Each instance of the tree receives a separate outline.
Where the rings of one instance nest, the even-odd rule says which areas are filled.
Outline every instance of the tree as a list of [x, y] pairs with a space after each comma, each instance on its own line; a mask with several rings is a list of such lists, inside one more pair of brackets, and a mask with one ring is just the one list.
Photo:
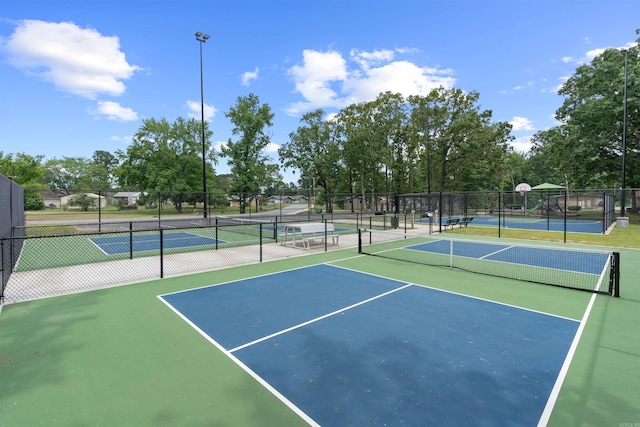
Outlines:
[[60, 158], [54, 158], [46, 161], [44, 166], [46, 170], [44, 180], [51, 190], [63, 190], [67, 191], [72, 190], [98, 190], [102, 188], [100, 180], [96, 180], [91, 160], [83, 157], [64, 157]]
[[108, 189], [113, 187], [114, 179], [113, 171], [118, 165], [118, 160], [116, 156], [107, 151], [97, 150], [92, 154], [92, 173], [95, 182], [98, 186], [93, 188], [100, 189]]
[[10, 177], [13, 181], [21, 185], [25, 188], [24, 195], [24, 206], [25, 210], [40, 210], [44, 208], [44, 201], [40, 191], [47, 188], [41, 182], [45, 173], [45, 170], [42, 165], [43, 156], [32, 156], [24, 153], [10, 154], [5, 155], [0, 150], [0, 174]]
[[6, 155], [0, 150], [0, 173], [10, 178], [15, 182], [27, 188], [32, 187], [40, 183], [45, 171], [42, 165], [43, 156], [33, 156], [23, 153], [10, 153]]
[[[116, 153], [122, 163], [114, 171], [122, 188], [143, 190], [152, 193], [156, 200], [171, 199], [177, 211], [182, 213], [182, 204], [187, 201], [203, 201], [202, 188], [201, 123], [193, 119], [187, 120], [179, 118], [171, 124], [164, 118], [157, 120], [152, 118], [143, 121], [143, 125], [134, 136], [132, 143], [125, 152], [120, 151]], [[209, 141], [212, 135], [205, 124], [205, 151], [207, 155], [207, 175], [208, 183], [213, 180], [214, 172], [212, 165], [215, 161], [215, 154], [210, 148]]]
[[258, 96], [251, 94], [245, 97], [238, 97], [236, 104], [225, 115], [233, 123], [232, 135], [239, 137], [235, 143], [230, 137], [226, 146], [221, 149], [223, 155], [228, 158], [228, 164], [231, 168], [232, 180], [229, 190], [239, 196], [240, 212], [245, 213], [247, 198], [251, 199], [255, 195], [259, 193], [261, 186], [268, 186], [268, 182], [280, 179], [277, 165], [271, 167], [267, 164], [268, 158], [263, 152], [271, 142], [270, 137], [265, 131], [265, 127], [271, 127], [274, 115], [268, 104], [261, 105]]
[[439, 88], [433, 90], [427, 97], [426, 103], [418, 103], [416, 99], [412, 100], [415, 106], [426, 110], [418, 115], [425, 122], [424, 133], [430, 149], [431, 163], [435, 191], [471, 191], [499, 187], [508, 150], [508, 142], [513, 139], [510, 135], [511, 127], [507, 122], [491, 122], [492, 112], [488, 110], [480, 110], [477, 104], [479, 97], [477, 92], [465, 92], [459, 89], [449, 89]]
[[[341, 144], [343, 159], [346, 170], [345, 178], [349, 184], [351, 197], [358, 193], [364, 209], [378, 209], [378, 200], [375, 196], [384, 181], [383, 173], [385, 162], [388, 158], [388, 148], [386, 142], [381, 139], [382, 132], [378, 129], [379, 125], [375, 120], [375, 102], [364, 102], [350, 105], [341, 110], [336, 119], [336, 131]], [[371, 195], [368, 202], [367, 194]]]
[[92, 207], [96, 206], [96, 199], [93, 198], [84, 193], [80, 193], [82, 194], [77, 194], [70, 197], [68, 201], [68, 206], [80, 206], [81, 210], [86, 212]]
[[332, 194], [339, 177], [339, 165], [340, 157], [339, 146], [334, 137], [333, 123], [326, 120], [324, 110], [318, 109], [303, 115], [300, 121], [303, 125], [289, 135], [290, 142], [283, 145], [278, 151], [280, 158], [285, 169], [292, 167], [302, 171], [310, 178], [315, 180], [316, 185], [322, 188], [326, 194], [325, 201], [326, 212], [330, 214], [333, 210]]
[[541, 133], [537, 137], [540, 152], [554, 151], [562, 156], [556, 157], [555, 168], [562, 170], [570, 170], [572, 184], [581, 187], [612, 187], [621, 183], [621, 177], [624, 123], [624, 114], [625, 59], [628, 58], [627, 69], [627, 96], [626, 139], [627, 159], [626, 187], [640, 187], [640, 49], [637, 42], [625, 52], [617, 49], [608, 49], [593, 59], [590, 64], [585, 64], [578, 67], [573, 75], [562, 86], [559, 93], [565, 97], [562, 105], [556, 112], [556, 118], [562, 123], [553, 134]]

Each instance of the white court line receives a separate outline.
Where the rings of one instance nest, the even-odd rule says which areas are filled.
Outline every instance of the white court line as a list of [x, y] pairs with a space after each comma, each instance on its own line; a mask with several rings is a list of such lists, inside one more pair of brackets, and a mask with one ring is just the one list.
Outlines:
[[580, 339], [585, 327], [592, 308], [594, 304], [597, 294], [593, 294], [587, 307], [584, 314], [566, 357], [548, 399], [542, 414], [538, 422], [538, 427], [545, 427], [549, 421], [552, 412], [560, 392], [564, 381], [566, 377], [573, 358], [576, 352]]
[[[459, 296], [467, 298], [486, 302], [497, 305], [514, 308], [528, 312], [540, 314], [552, 317], [566, 320], [574, 322], [579, 322], [580, 320], [560, 315], [542, 311], [507, 303], [480, 297], [435, 287], [424, 284], [413, 283], [413, 285], [422, 288], [435, 291]], [[402, 282], [401, 280], [377, 274], [366, 272], [359, 270], [331, 264], [335, 267], [339, 268], [389, 280]], [[342, 260], [331, 261], [334, 262], [338, 262]], [[366, 255], [357, 255], [360, 256], [368, 256]]]
[[89, 237], [88, 240], [101, 252], [106, 256], [108, 256], [113, 255], [108, 253], [102, 248], [102, 247], [93, 240], [93, 238]]
[[[576, 351], [581, 336], [585, 327], [592, 308], [595, 302], [597, 294], [595, 292], [591, 298], [582, 319], [570, 348], [564, 361], [558, 376], [546, 404], [542, 414], [538, 423], [539, 427], [546, 426], [548, 422], [562, 387], [564, 381], [567, 375], [571, 362]], [[609, 264], [608, 260], [601, 274], [596, 288], [596, 292], [599, 291], [604, 279]]]
[[479, 258], [477, 259], [484, 259], [491, 256], [506, 250], [510, 249], [514, 247], [513, 245], [505, 247], [504, 248], [493, 252]]
[[295, 413], [298, 415], [311, 426], [315, 427], [319, 427], [319, 424], [287, 398], [269, 383], [232, 354], [200, 328], [192, 322], [178, 310], [160, 296], [157, 296], [161, 301], [189, 325], [193, 328], [202, 336], [233, 361], [258, 382], [280, 400]]
[[230, 354], [234, 352], [253, 345], [272, 338], [294, 330], [316, 322], [343, 312], [375, 300], [414, 285], [410, 284], [406, 284], [406, 285], [378, 295], [349, 306], [336, 310], [335, 311], [288, 328], [250, 342], [229, 350]]

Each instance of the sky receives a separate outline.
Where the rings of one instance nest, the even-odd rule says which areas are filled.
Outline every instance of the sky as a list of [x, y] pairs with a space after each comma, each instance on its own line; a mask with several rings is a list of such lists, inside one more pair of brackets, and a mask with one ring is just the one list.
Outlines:
[[[304, 113], [320, 108], [329, 115], [352, 103], [374, 100], [381, 91], [423, 95], [439, 86], [479, 92], [479, 108], [493, 111], [493, 121], [508, 121], [513, 125], [514, 151], [527, 153], [532, 134], [558, 124], [553, 117], [564, 100], [556, 91], [577, 68], [608, 48], [622, 48], [636, 41], [635, 29], [640, 27], [640, 0], [142, 0], [2, 0], [0, 7], [0, 152], [23, 153], [46, 158], [91, 157], [94, 151], [125, 151], [145, 119], [166, 119], [171, 122], [179, 117], [201, 119], [200, 48], [202, 52], [204, 111], [217, 149], [231, 137], [232, 125], [225, 115], [238, 99], [253, 93], [275, 113], [267, 154], [277, 163], [277, 148], [288, 141]], [[225, 158], [220, 158], [215, 168], [218, 174], [230, 172]], [[297, 171], [282, 171], [285, 181], [296, 181]], [[194, 34], [199, 31], [211, 36], [204, 44], [197, 41]]]

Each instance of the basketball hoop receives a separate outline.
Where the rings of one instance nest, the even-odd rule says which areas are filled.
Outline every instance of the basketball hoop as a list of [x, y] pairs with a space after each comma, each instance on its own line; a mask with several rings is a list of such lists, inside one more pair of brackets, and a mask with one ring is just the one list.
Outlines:
[[514, 190], [519, 192], [521, 197], [523, 201], [524, 214], [527, 215], [527, 198], [526, 193], [531, 191], [532, 190], [530, 185], [526, 183], [521, 183], [516, 186]]
[[521, 183], [516, 186], [515, 190], [519, 192], [521, 196], [524, 196], [526, 192], [527, 192], [531, 191], [531, 187], [529, 184], [525, 183]]

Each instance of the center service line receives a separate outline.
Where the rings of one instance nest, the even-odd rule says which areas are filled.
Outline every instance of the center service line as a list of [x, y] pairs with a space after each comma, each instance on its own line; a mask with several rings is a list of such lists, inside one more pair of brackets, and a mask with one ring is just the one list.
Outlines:
[[280, 331], [237, 347], [229, 350], [230, 354], [234, 352], [258, 343], [302, 327], [326, 318], [340, 313], [372, 301], [385, 296], [406, 288], [412, 286], [412, 284], [406, 284], [406, 285], [373, 297], [357, 303], [313, 319]]

